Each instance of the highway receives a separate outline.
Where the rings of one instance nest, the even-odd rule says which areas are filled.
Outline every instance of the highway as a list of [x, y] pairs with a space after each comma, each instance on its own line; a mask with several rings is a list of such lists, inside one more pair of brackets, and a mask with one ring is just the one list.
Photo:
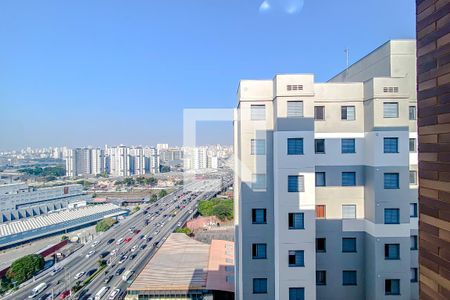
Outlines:
[[[116, 289], [121, 289], [115, 299], [123, 299], [127, 288], [171, 232], [190, 218], [195, 214], [197, 202], [202, 199], [208, 199], [214, 197], [219, 187], [208, 186], [212, 182], [204, 181], [196, 181], [185, 188], [168, 195], [152, 204], [141, 205], [141, 210], [126, 218], [115, 225], [59, 264], [64, 267], [54, 275], [49, 272], [31, 283], [21, 288], [13, 294], [3, 297], [5, 299], [27, 299], [31, 292], [32, 288], [43, 282], [47, 284], [47, 288], [33, 299], [94, 299], [95, 295], [104, 285], [109, 289], [101, 299], [109, 299], [110, 294]], [[74, 286], [77, 281], [83, 282], [91, 274], [100, 268], [99, 261], [99, 254], [109, 252], [103, 259], [107, 261], [107, 266], [88, 284], [78, 292], [64, 298], [63, 294]], [[132, 270], [133, 274], [126, 283], [121, 277], [127, 270]], [[231, 186], [231, 177], [225, 177], [223, 186]], [[90, 257], [86, 257], [90, 251], [95, 251]], [[110, 254], [116, 248], [116, 255]], [[104, 280], [111, 277], [107, 284]], [[122, 238], [122, 242], [118, 245], [118, 240]], [[79, 278], [74, 278], [78, 274]]]

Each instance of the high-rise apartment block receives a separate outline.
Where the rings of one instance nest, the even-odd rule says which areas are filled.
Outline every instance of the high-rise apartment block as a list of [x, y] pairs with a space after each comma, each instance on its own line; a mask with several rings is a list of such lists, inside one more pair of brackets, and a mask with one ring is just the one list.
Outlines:
[[66, 176], [73, 177], [80, 176], [93, 175], [97, 175], [105, 171], [105, 160], [104, 151], [100, 149], [96, 148], [78, 148], [74, 149], [65, 149], [63, 155], [66, 165]]
[[313, 74], [278, 75], [272, 80], [244, 80], [240, 82], [234, 126], [234, 142], [235, 148], [236, 296], [238, 300], [361, 299], [418, 299], [417, 203], [416, 54], [415, 40], [394, 40], [386, 43], [325, 83], [315, 83]]

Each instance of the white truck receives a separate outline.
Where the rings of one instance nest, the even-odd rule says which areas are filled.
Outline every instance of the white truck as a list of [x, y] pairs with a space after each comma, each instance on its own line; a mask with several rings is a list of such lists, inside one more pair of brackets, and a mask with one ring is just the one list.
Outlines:
[[99, 300], [105, 295], [109, 288], [110, 287], [105, 286], [103, 287], [99, 290], [95, 296], [95, 300]]
[[126, 271], [122, 276], [122, 280], [126, 282], [127, 281], [128, 281], [130, 277], [134, 274], [134, 271], [130, 270]]
[[34, 288], [33, 287], [31, 295], [28, 296], [29, 299], [33, 298], [38, 295], [42, 292], [47, 288], [47, 284], [44, 282], [42, 283], [41, 283]]

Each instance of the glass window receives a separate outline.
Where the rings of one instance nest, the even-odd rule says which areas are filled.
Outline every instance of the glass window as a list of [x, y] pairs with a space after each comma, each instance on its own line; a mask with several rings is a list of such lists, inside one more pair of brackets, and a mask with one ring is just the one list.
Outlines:
[[387, 224], [399, 224], [399, 209], [397, 208], [387, 208], [385, 209], [384, 210], [384, 223]]
[[266, 114], [265, 105], [251, 105], [251, 120], [265, 120], [266, 116]]
[[396, 260], [400, 259], [400, 245], [398, 244], [385, 244], [385, 250], [384, 248], [385, 254], [385, 259], [388, 260]]
[[290, 155], [302, 155], [304, 154], [303, 149], [303, 138], [288, 138], [287, 141], [287, 154]]
[[409, 120], [416, 120], [417, 116], [416, 110], [416, 106], [409, 106]]
[[414, 218], [418, 217], [417, 203], [410, 203], [410, 217]]
[[266, 188], [266, 175], [264, 174], [253, 174], [253, 179], [252, 186], [253, 190], [262, 190]]
[[287, 101], [287, 117], [303, 117], [303, 101]]
[[355, 139], [341, 139], [341, 153], [354, 153], [356, 152], [355, 145]]
[[326, 239], [324, 238], [316, 238], [316, 252], [326, 252]]
[[325, 107], [323, 106], [315, 106], [314, 109], [314, 116], [315, 120], [325, 120]]
[[252, 258], [255, 259], [266, 259], [267, 257], [267, 245], [262, 243], [252, 244]]
[[305, 298], [305, 293], [304, 288], [300, 288], [294, 287], [296, 288], [289, 288], [289, 300], [304, 300]]
[[318, 270], [317, 272], [316, 270], [316, 285], [326, 285], [326, 271], [322, 270]]
[[411, 268], [411, 279], [410, 281], [414, 283], [418, 281], [418, 269], [416, 268]]
[[289, 175], [288, 178], [288, 192], [304, 192], [304, 176], [302, 175]]
[[261, 209], [261, 208], [259, 209], [252, 209], [252, 223], [255, 224], [266, 224], [266, 209]]
[[346, 120], [351, 121], [355, 120], [355, 106], [342, 106], [341, 109], [341, 120]]
[[304, 213], [289, 213], [288, 216], [288, 223], [289, 229], [304, 229]]
[[409, 183], [413, 185], [417, 185], [417, 171], [409, 171]]
[[343, 285], [357, 285], [357, 272], [352, 270], [347, 270], [343, 271]]
[[265, 144], [265, 140], [263, 139], [252, 139], [251, 142], [251, 155], [265, 155], [266, 153]]
[[384, 189], [399, 189], [399, 173], [384, 173]]
[[326, 216], [326, 206], [324, 205], [316, 205], [316, 218], [325, 218]]
[[418, 151], [416, 149], [416, 139], [414, 138], [410, 138], [409, 141], [409, 150], [410, 152], [414, 152]]
[[409, 238], [411, 239], [411, 243], [410, 250], [417, 250], [418, 248], [418, 239], [417, 235], [413, 235]]
[[349, 252], [357, 252], [356, 247], [356, 238], [342, 238], [342, 252], [348, 253]]
[[326, 186], [326, 176], [325, 172], [316, 172], [315, 175], [315, 185], [318, 186]]
[[384, 140], [384, 153], [398, 153], [398, 138], [394, 137], [385, 137]]
[[356, 186], [356, 173], [354, 172], [342, 172], [342, 186]]
[[315, 153], [318, 154], [324, 154], [325, 152], [325, 140], [323, 139], [315, 139]]
[[356, 205], [342, 205], [342, 218], [349, 219], [355, 219], [356, 217]]
[[398, 103], [396, 102], [386, 102], [382, 104], [384, 105], [384, 118], [398, 118]]
[[289, 252], [289, 258], [288, 256], [289, 262], [289, 267], [304, 267], [304, 251], [302, 250], [292, 250], [290, 251]]
[[385, 295], [400, 295], [400, 280], [398, 279], [386, 279], [385, 282]]
[[254, 278], [253, 281], [253, 293], [256, 294], [266, 294], [267, 292], [267, 278]]

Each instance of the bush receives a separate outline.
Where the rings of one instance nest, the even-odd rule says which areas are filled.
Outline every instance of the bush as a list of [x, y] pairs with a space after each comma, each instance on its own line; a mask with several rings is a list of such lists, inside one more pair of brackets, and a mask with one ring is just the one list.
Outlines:
[[34, 276], [38, 272], [43, 269], [44, 265], [44, 259], [41, 255], [35, 254], [31, 254], [18, 259], [12, 263], [6, 274], [7, 279], [11, 282], [16, 282], [16, 286], [26, 281]]
[[185, 227], [181, 228], [178, 228], [174, 231], [177, 233], [185, 233], [186, 235], [190, 235], [192, 232], [189, 228]]
[[96, 226], [96, 232], [104, 232], [106, 231], [114, 225], [117, 221], [114, 219], [110, 217], [105, 219], [104, 219], [98, 222]]
[[163, 190], [160, 191], [158, 195], [159, 198], [161, 198], [167, 195], [167, 191], [163, 189]]
[[199, 202], [198, 209], [199, 213], [203, 216], [214, 216], [218, 217], [222, 221], [229, 219], [233, 219], [233, 200], [214, 198], [210, 200], [202, 200]]

